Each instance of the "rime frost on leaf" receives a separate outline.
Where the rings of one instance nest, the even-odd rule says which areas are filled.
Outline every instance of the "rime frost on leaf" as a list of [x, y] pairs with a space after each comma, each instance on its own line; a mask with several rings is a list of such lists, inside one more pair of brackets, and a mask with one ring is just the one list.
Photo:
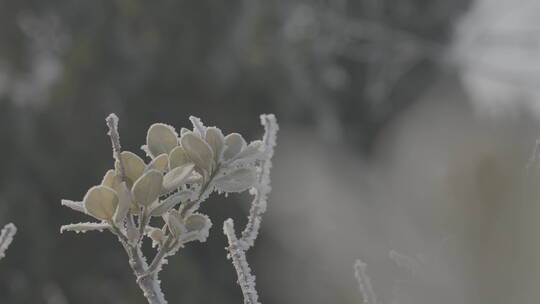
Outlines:
[[156, 123], [151, 126], [148, 131], [147, 136], [147, 142], [146, 147], [151, 154], [150, 156], [154, 158], [162, 154], [169, 154], [173, 148], [175, 148], [178, 144], [178, 135], [173, 127], [162, 123]]
[[215, 180], [215, 186], [220, 190], [224, 192], [242, 192], [248, 189], [252, 186], [255, 181], [255, 172], [254, 168], [239, 168], [220, 177]]
[[203, 124], [200, 118], [198, 118], [194, 116], [190, 116], [189, 119], [192, 122], [193, 126], [193, 132], [201, 138], [204, 138], [206, 132], [206, 128]]
[[354, 265], [354, 274], [358, 284], [359, 289], [363, 299], [362, 304], [376, 304], [377, 300], [376, 295], [373, 289], [370, 278], [367, 274], [366, 271], [367, 264], [358, 259], [357, 259]]
[[105, 220], [111, 220], [115, 212], [116, 208], [118, 204], [118, 196], [114, 190], [106, 186], [93, 186], [87, 193], [83, 201], [86, 212], [94, 217], [98, 219]]
[[174, 207], [179, 204], [183, 201], [185, 201], [190, 198], [193, 194], [190, 190], [186, 190], [174, 194], [170, 196], [161, 202], [153, 205], [150, 213], [151, 216], [160, 216], [164, 214]]
[[5, 258], [5, 253], [12, 241], [17, 231], [17, 229], [15, 225], [11, 223], [5, 225], [0, 233], [0, 258], [1, 260], [4, 256]]
[[141, 205], [147, 207], [155, 201], [159, 196], [161, 192], [163, 183], [163, 176], [161, 172], [155, 169], [151, 169], [142, 175], [134, 184], [132, 190], [132, 194], [134, 199]]
[[242, 136], [240, 134], [236, 133], [231, 133], [225, 137], [225, 142], [226, 146], [223, 157], [226, 160], [232, 159], [234, 157], [239, 153], [246, 147], [246, 143]]
[[190, 161], [184, 149], [180, 146], [178, 146], [172, 150], [169, 156], [169, 169], [171, 170], [175, 168], [183, 165], [190, 162]]
[[83, 212], [81, 213], [86, 213], [83, 202], [80, 202], [62, 199], [61, 201], [61, 205], [64, 206], [68, 207], [76, 211]]
[[209, 145], [204, 140], [197, 136], [193, 133], [187, 133], [182, 136], [180, 140], [181, 140], [182, 147], [189, 158], [198, 168], [208, 172], [211, 170], [213, 163], [214, 157], [213, 152]]
[[187, 182], [194, 169], [194, 163], [187, 163], [171, 170], [164, 176], [163, 181], [163, 189], [164, 193], [168, 193], [178, 188]]
[[[179, 137], [173, 127], [159, 123], [151, 125], [147, 133], [147, 142], [143, 149], [151, 159], [148, 164], [136, 154], [122, 149], [118, 132], [118, 118], [113, 114], [106, 119], [113, 149], [114, 169], [107, 171], [99, 186], [92, 187], [81, 202], [63, 200], [62, 204], [75, 210], [83, 212], [101, 220], [101, 223], [81, 223], [62, 226], [61, 231], [83, 232], [106, 229], [117, 236], [128, 256], [130, 264], [137, 278], [137, 282], [150, 304], [166, 304], [157, 276], [169, 256], [173, 255], [188, 242], [195, 241], [206, 242], [212, 223], [208, 216], [196, 212], [202, 203], [215, 191], [228, 193], [244, 191], [251, 188], [250, 192], [254, 197], [247, 225], [240, 240], [235, 235], [231, 220], [229, 229], [230, 255], [239, 274], [241, 285], [250, 304], [257, 303], [254, 279], [245, 259], [245, 252], [254, 243], [261, 220], [260, 215], [266, 210], [266, 198], [270, 190], [269, 181], [270, 160], [272, 156], [277, 128], [273, 115], [261, 115], [261, 121], [265, 128], [264, 138], [247, 144], [241, 134], [233, 133], [225, 137], [218, 127], [205, 127], [199, 118], [190, 117], [194, 130], [182, 128]], [[150, 238], [156, 251], [152, 261], [148, 264], [141, 250], [141, 245], [145, 237]], [[165, 225], [160, 228], [150, 226], [155, 224], [155, 220], [163, 220]]]
[[109, 224], [105, 223], [98, 223], [89, 222], [85, 223], [80, 223], [65, 225], [61, 226], [60, 233], [62, 233], [65, 231], [72, 231], [78, 233], [82, 233], [90, 231], [97, 231], [102, 232], [102, 231], [111, 227]]

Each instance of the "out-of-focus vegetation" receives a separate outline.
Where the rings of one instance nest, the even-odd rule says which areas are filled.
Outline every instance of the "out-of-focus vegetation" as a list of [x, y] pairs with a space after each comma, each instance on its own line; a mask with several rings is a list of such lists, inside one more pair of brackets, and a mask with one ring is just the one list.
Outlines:
[[[509, 244], [530, 227], [521, 222], [527, 207], [508, 208], [515, 195], [523, 157], [530, 150], [535, 131], [527, 121], [490, 124], [473, 116], [463, 101], [452, 60], [447, 60], [455, 24], [470, 5], [468, 0], [343, 1], [152, 1], [131, 0], [103, 1], [1, 1], [0, 9], [0, 223], [15, 222], [20, 232], [0, 265], [0, 303], [88, 304], [93, 303], [144, 303], [119, 244], [105, 234], [86, 234], [84, 242], [72, 235], [57, 235], [61, 224], [82, 220], [60, 206], [61, 197], [79, 198], [99, 180], [112, 161], [103, 117], [114, 111], [122, 117], [121, 136], [126, 150], [136, 151], [144, 142], [145, 130], [156, 120], [179, 127], [188, 126], [188, 115], [202, 116], [209, 125], [218, 125], [228, 132], [238, 131], [251, 140], [260, 136], [257, 114], [272, 112], [280, 119], [284, 143], [276, 151], [275, 191], [269, 199], [269, 220], [264, 221], [262, 233], [249, 257], [257, 274], [259, 295], [262, 303], [358, 303], [352, 269], [354, 258], [365, 254], [376, 291], [386, 300], [383, 289], [390, 290], [389, 266], [378, 273], [386, 247], [405, 248], [411, 254], [424, 252], [421, 248], [469, 248], [474, 253], [452, 262], [461, 267], [446, 269], [439, 255], [425, 263], [434, 266], [440, 282], [423, 277], [433, 288], [433, 298], [479, 303], [491, 298], [508, 304], [515, 299], [501, 290], [518, 290], [520, 286], [486, 282], [484, 273], [499, 278], [508, 269], [518, 278], [529, 264], [517, 263], [515, 268], [497, 262], [527, 258], [527, 246]], [[233, 267], [225, 260], [226, 237], [214, 227], [205, 246], [194, 244], [179, 252], [160, 275], [170, 303], [241, 303]], [[249, 200], [245, 196], [234, 196], [226, 202], [220, 198], [208, 201], [203, 210], [218, 223], [233, 215], [242, 225]], [[443, 284], [454, 284], [454, 298], [444, 296]], [[460, 268], [470, 281], [458, 282], [452, 273]], [[444, 106], [415, 107], [427, 100]], [[494, 251], [506, 258], [481, 259]], [[439, 179], [449, 188], [437, 188]], [[346, 226], [350, 234], [336, 233]], [[340, 286], [325, 286], [334, 279]]]

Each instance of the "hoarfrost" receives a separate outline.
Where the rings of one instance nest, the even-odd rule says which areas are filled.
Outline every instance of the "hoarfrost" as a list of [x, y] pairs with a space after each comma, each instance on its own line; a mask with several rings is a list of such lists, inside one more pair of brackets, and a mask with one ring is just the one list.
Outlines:
[[357, 259], [354, 265], [354, 274], [358, 284], [359, 289], [362, 295], [363, 300], [362, 303], [367, 304], [376, 304], [377, 302], [376, 294], [373, 290], [370, 278], [367, 274], [366, 271], [367, 264], [358, 259]]
[[271, 160], [273, 156], [276, 143], [276, 136], [279, 128], [275, 116], [272, 114], [265, 114], [261, 115], [261, 123], [265, 127], [265, 132], [263, 139], [265, 157], [261, 162], [261, 170], [258, 174], [257, 184], [251, 189], [250, 193], [254, 195], [248, 218], [248, 222], [245, 228], [242, 232], [241, 240], [247, 244], [248, 248], [254, 245], [255, 240], [257, 237], [260, 226], [262, 220], [261, 216], [266, 210], [267, 201], [268, 195], [271, 190], [270, 181], [270, 170], [272, 166]]
[[86, 222], [87, 223], [82, 223], [70, 224], [61, 226], [60, 233], [62, 233], [65, 231], [72, 231], [78, 233], [84, 233], [90, 231], [96, 231], [101, 232], [105, 229], [111, 228], [110, 227], [110, 225], [106, 223], [102, 223]]
[[251, 270], [247, 262], [245, 254], [246, 249], [242, 241], [237, 239], [235, 232], [233, 220], [229, 218], [224, 223], [223, 230], [228, 239], [229, 245], [227, 249], [229, 253], [227, 257], [232, 260], [233, 265], [236, 271], [238, 278], [238, 284], [240, 285], [244, 298], [244, 304], [258, 304], [258, 295], [255, 286], [255, 276], [251, 274]]
[[7, 224], [7, 226], [6, 224], [0, 233], [0, 258], [1, 260], [4, 256], [5, 258], [5, 253], [12, 241], [17, 231], [17, 229], [15, 225], [11, 223]]

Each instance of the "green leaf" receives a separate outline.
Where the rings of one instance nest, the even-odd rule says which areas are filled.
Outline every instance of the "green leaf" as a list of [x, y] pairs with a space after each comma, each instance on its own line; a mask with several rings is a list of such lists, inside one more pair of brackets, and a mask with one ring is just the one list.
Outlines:
[[101, 185], [99, 186], [95, 186], [89, 189], [84, 198], [83, 201], [86, 212], [91, 215], [98, 219], [105, 220], [111, 220], [114, 214], [118, 204], [118, 197], [115, 191], [109, 187]]
[[165, 124], [160, 123], [156, 123], [151, 126], [148, 131], [147, 136], [147, 147], [153, 158], [159, 155], [164, 153], [169, 154], [172, 149], [178, 145], [178, 136], [176, 132], [173, 127]]
[[228, 160], [232, 158], [242, 151], [246, 146], [246, 142], [245, 141], [241, 135], [237, 133], [231, 133], [225, 137], [225, 141], [226, 147], [223, 156], [225, 160]]
[[160, 194], [163, 181], [163, 177], [162, 173], [155, 169], [151, 169], [142, 175], [134, 184], [132, 190], [132, 194], [135, 201], [139, 204], [143, 206], [148, 206], [154, 202], [158, 198]]
[[[128, 151], [123, 151], [120, 155], [125, 171], [126, 176], [128, 180], [128, 188], [144, 173], [146, 166], [144, 162], [140, 157], [133, 153]], [[120, 176], [120, 170], [118, 160], [115, 164], [116, 174]]]
[[147, 170], [151, 169], [155, 169], [163, 173], [167, 170], [168, 167], [169, 157], [167, 154], [161, 154], [155, 158], [148, 164], [147, 169]]
[[194, 168], [194, 163], [189, 163], [182, 166], [177, 167], [172, 170], [165, 175], [163, 179], [163, 189], [167, 192], [169, 192], [176, 189], [187, 182]]
[[119, 199], [118, 206], [115, 213], [113, 217], [114, 222], [116, 223], [120, 223], [126, 216], [131, 207], [132, 199], [131, 194], [125, 182], [123, 182], [118, 186], [117, 190], [117, 194]]
[[225, 144], [225, 140], [221, 130], [215, 127], [209, 127], [206, 129], [205, 140], [212, 149], [214, 154], [215, 160], [219, 161], [222, 152]]
[[189, 162], [191, 162], [190, 161], [187, 155], [182, 147], [178, 146], [172, 150], [169, 156], [169, 169], [171, 170], [175, 168], [183, 165]]
[[256, 175], [253, 169], [245, 168], [241, 168], [233, 171], [225, 175], [220, 177], [215, 180], [215, 184], [218, 189], [225, 192], [241, 192], [246, 190], [254, 184], [256, 177]]
[[213, 162], [214, 155], [212, 150], [207, 143], [197, 136], [190, 132], [185, 134], [181, 139], [181, 143], [184, 150], [187, 155], [192, 162], [199, 168], [206, 171], [206, 172], [210, 172]]

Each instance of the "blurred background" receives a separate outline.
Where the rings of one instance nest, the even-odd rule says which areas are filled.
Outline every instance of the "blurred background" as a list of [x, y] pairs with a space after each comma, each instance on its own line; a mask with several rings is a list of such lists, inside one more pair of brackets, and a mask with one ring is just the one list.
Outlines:
[[[189, 128], [188, 115], [200, 116], [206, 124], [219, 126], [226, 132], [239, 132], [251, 141], [262, 135], [258, 114], [275, 113], [281, 126], [272, 174], [273, 190], [257, 244], [248, 254], [262, 303], [363, 303], [352, 270], [356, 258], [364, 260], [380, 304], [466, 303], [479, 304], [537, 303], [540, 296], [540, 240], [537, 234], [540, 211], [540, 166], [535, 147], [540, 128], [540, 2], [533, 0], [386, 0], [192, 1], [172, 0], [22, 1], [0, 0], [0, 224], [14, 222], [20, 229], [0, 266], [0, 302], [45, 304], [144, 303], [120, 244], [109, 233], [59, 234], [60, 225], [88, 219], [60, 205], [60, 199], [81, 200], [88, 188], [98, 183], [113, 164], [104, 118], [113, 111], [119, 115], [123, 147], [141, 155], [147, 128], [156, 121]], [[214, 196], [201, 208], [215, 222], [207, 243], [192, 243], [172, 258], [160, 274], [169, 303], [242, 303], [242, 297], [232, 265], [225, 258], [226, 241], [220, 228], [227, 217], [244, 224], [250, 196]]]

